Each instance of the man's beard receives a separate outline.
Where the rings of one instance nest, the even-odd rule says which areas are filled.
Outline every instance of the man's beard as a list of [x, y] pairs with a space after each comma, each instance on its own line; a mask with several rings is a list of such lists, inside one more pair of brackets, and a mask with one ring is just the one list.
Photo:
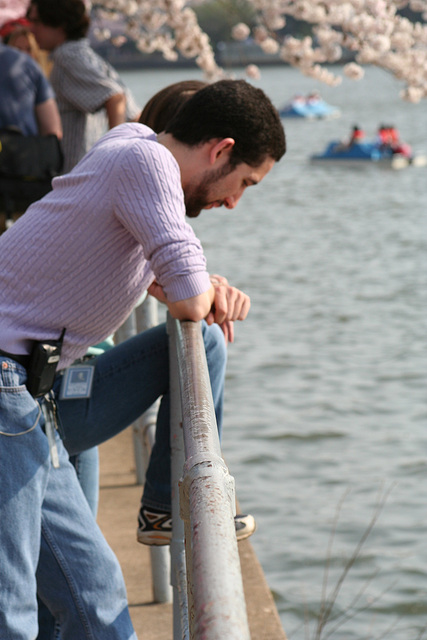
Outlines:
[[229, 162], [221, 168], [214, 170], [207, 170], [203, 175], [199, 183], [194, 185], [190, 184], [184, 192], [184, 196], [186, 209], [186, 215], [191, 218], [199, 217], [202, 209], [213, 202], [213, 201], [209, 199], [209, 190], [211, 185], [218, 182], [234, 170], [236, 167]]

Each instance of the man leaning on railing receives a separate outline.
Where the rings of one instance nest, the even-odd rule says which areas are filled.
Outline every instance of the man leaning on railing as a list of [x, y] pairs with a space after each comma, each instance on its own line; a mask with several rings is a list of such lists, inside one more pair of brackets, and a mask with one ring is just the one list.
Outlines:
[[226, 286], [211, 284], [201, 246], [184, 215], [197, 216], [203, 208], [235, 207], [246, 188], [261, 181], [285, 151], [285, 137], [278, 113], [264, 93], [243, 81], [223, 80], [205, 87], [191, 97], [160, 136], [138, 123], [120, 125], [104, 136], [69, 174], [53, 179], [53, 191], [37, 202], [0, 239], [2, 262], [0, 294], [0, 361], [1, 373], [0, 414], [1, 461], [0, 542], [0, 627], [10, 640], [20, 640], [37, 635], [36, 590], [60, 623], [62, 640], [85, 636], [87, 627], [102, 640], [136, 638], [129, 615], [121, 571], [81, 495], [78, 482], [58, 433], [47, 437], [40, 403], [48, 403], [68, 448], [92, 446], [109, 437], [132, 422], [159, 397], [163, 396], [158, 420], [168, 419], [168, 349], [164, 329], [154, 328], [110, 350], [97, 358], [96, 367], [83, 369], [83, 384], [60, 372], [122, 325], [145, 289], [166, 304], [173, 318], [197, 321], [206, 318], [208, 323], [245, 319], [250, 304], [247, 296]]

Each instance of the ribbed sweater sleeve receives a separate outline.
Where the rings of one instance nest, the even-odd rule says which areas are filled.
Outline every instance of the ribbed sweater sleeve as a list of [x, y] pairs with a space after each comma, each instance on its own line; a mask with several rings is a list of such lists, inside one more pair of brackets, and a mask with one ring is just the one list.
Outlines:
[[201, 245], [190, 225], [185, 221], [185, 210], [179, 168], [173, 156], [161, 145], [152, 140], [143, 144], [135, 143], [121, 154], [115, 182], [112, 191], [115, 212], [122, 225], [132, 234], [143, 247], [145, 256], [149, 262], [158, 282], [162, 285], [169, 300], [173, 302], [194, 296], [208, 289], [210, 285], [206, 271], [206, 262]]

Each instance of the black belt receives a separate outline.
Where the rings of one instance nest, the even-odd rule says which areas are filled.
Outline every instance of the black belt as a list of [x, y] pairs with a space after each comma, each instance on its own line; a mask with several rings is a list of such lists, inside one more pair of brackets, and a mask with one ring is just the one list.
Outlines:
[[11, 359], [22, 365], [24, 368], [28, 368], [28, 367], [30, 360], [30, 356], [21, 354], [20, 355], [8, 353], [0, 349], [0, 356], [3, 356]]

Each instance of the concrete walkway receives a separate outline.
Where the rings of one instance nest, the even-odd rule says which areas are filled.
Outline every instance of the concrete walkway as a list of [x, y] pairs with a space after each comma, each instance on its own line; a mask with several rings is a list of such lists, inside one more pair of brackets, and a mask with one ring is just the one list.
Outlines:
[[[131, 428], [121, 434], [100, 447], [101, 469], [100, 481], [101, 485], [98, 522], [109, 543], [115, 552], [121, 564], [127, 587], [132, 620], [139, 639], [148, 640], [172, 640], [172, 604], [153, 604], [149, 548], [136, 542], [136, 530], [137, 516], [142, 489], [136, 482]], [[246, 540], [239, 543], [239, 548], [244, 588], [252, 640], [286, 640], [272, 596], [250, 541]]]

